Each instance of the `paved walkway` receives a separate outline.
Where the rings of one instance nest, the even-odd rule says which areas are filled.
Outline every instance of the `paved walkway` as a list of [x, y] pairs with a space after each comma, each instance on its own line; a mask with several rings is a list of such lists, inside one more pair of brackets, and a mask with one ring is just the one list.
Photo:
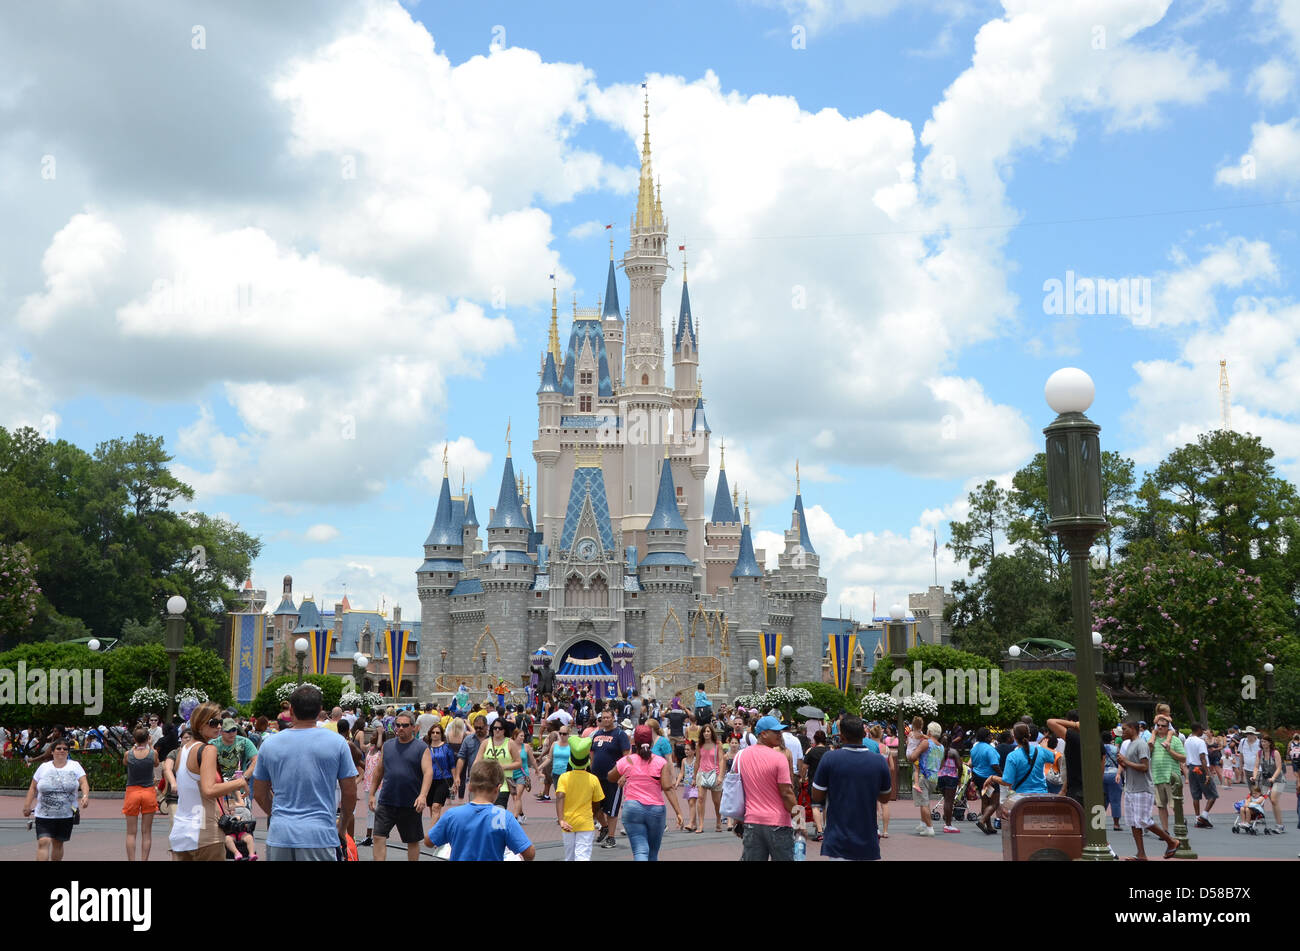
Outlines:
[[[1232, 834], [1232, 803], [1243, 797], [1244, 787], [1238, 785], [1224, 790], [1214, 812], [1214, 830], [1191, 829], [1191, 846], [1203, 860], [1295, 860], [1300, 850], [1294, 783], [1289, 782], [1281, 803], [1288, 830], [1284, 835], [1252, 836]], [[883, 859], [898, 861], [1001, 861], [1001, 837], [981, 834], [970, 822], [960, 823], [961, 834], [943, 834], [938, 823], [934, 839], [910, 834], [920, 818], [917, 810], [893, 804], [889, 838], [881, 841]], [[92, 801], [66, 850], [68, 860], [103, 861], [124, 859], [125, 820], [120, 815], [121, 797], [97, 798]], [[706, 824], [708, 831], [697, 834], [676, 831], [671, 812], [660, 855], [663, 861], [736, 861], [740, 856], [740, 843], [732, 833], [713, 831], [711, 818]], [[35, 838], [26, 828], [21, 795], [0, 795], [0, 861], [29, 861], [35, 858]], [[554, 820], [554, 803], [539, 803], [529, 794], [525, 805], [526, 831], [536, 847], [538, 861], [558, 861], [564, 859], [560, 831]], [[168, 861], [169, 817], [155, 817], [152, 861]], [[594, 849], [593, 861], [631, 861], [631, 851], [620, 829], [617, 849]], [[1120, 857], [1135, 853], [1131, 834], [1127, 830], [1117, 833], [1107, 829], [1110, 843]], [[395, 837], [390, 842], [387, 861], [405, 861], [405, 849]], [[1158, 840], [1148, 838], [1147, 855], [1158, 859], [1163, 850]], [[258, 850], [264, 850], [265, 820], [259, 811]], [[821, 860], [819, 843], [809, 842], [807, 859]], [[364, 835], [365, 821], [358, 809], [358, 835]], [[371, 861], [371, 849], [361, 848], [361, 861]], [[425, 848], [420, 860], [434, 861], [431, 850]]]

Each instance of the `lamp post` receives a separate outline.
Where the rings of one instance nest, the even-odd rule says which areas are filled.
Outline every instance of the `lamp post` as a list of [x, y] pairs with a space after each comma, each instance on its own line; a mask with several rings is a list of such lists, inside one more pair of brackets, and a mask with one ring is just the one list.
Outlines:
[[1012, 644], [1007, 651], [1010, 661], [1008, 666], [1011, 670], [1015, 670], [1018, 666], [1018, 659], [1021, 653], [1021, 648], [1017, 644]]
[[448, 653], [448, 649], [444, 647], [440, 650], [441, 659], [440, 672], [442, 673], [446, 673], [446, 661]]
[[788, 689], [791, 685], [791, 677], [793, 665], [793, 657], [794, 651], [792, 646], [788, 645], [783, 645], [781, 652], [785, 684]]
[[167, 722], [171, 722], [175, 714], [175, 687], [176, 665], [183, 648], [185, 621], [183, 615], [187, 606], [186, 600], [181, 595], [174, 595], [168, 599], [166, 606], [168, 615], [165, 621], [165, 651], [168, 657], [169, 672], [168, 677], [168, 695]]
[[1094, 667], [1094, 673], [1096, 681], [1100, 683], [1104, 677], [1104, 665], [1101, 648], [1102, 640], [1101, 632], [1093, 631], [1092, 636]]
[[[904, 622], [905, 611], [901, 604], [894, 604], [890, 610], [890, 620], [887, 626], [887, 638], [890, 656], [896, 668], [905, 667], [907, 654], [907, 628]], [[910, 778], [910, 767], [905, 754], [905, 713], [901, 701], [898, 706], [896, 727], [897, 743], [896, 749], [898, 796], [899, 801], [913, 799]]]
[[766, 658], [766, 665], [764, 673], [765, 677], [765, 688], [768, 689], [775, 685], [776, 674], [777, 658], [773, 655], [769, 654]]
[[303, 672], [305, 664], [305, 660], [310, 647], [309, 643], [306, 638], [298, 637], [294, 643], [294, 647], [297, 660], [297, 685], [303, 684]]
[[357, 691], [361, 693], [365, 693], [364, 680], [364, 676], [370, 660], [361, 652], [357, 652], [353, 657], [353, 677], [357, 687]]
[[1099, 726], [1092, 632], [1090, 579], [1090, 551], [1095, 537], [1108, 526], [1102, 512], [1100, 427], [1083, 415], [1095, 396], [1095, 387], [1089, 375], [1076, 368], [1064, 368], [1052, 374], [1045, 386], [1045, 399], [1058, 416], [1045, 430], [1049, 529], [1057, 534], [1070, 556], [1072, 608], [1076, 661], [1086, 839], [1081, 859], [1091, 861], [1112, 860], [1105, 831]]
[[758, 659], [751, 659], [748, 663], [748, 668], [751, 681], [751, 694], [757, 695], [757, 675], [760, 665]]
[[1272, 699], [1274, 687], [1274, 666], [1271, 662], [1264, 665], [1265, 679], [1265, 684], [1267, 696], [1267, 707], [1268, 729], [1271, 738], [1274, 727]]

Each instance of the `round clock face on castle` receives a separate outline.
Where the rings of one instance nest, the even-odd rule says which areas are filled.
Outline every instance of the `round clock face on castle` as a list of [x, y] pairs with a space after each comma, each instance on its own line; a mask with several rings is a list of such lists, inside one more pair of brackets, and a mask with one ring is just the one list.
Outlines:
[[576, 552], [579, 558], [585, 561], [590, 561], [597, 555], [597, 544], [592, 538], [585, 538], [580, 540], [576, 547]]

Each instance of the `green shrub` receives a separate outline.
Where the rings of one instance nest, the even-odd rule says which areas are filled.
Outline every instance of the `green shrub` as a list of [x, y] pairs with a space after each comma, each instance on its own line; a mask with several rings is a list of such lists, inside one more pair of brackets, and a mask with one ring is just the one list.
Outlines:
[[[923, 671], [938, 670], [955, 670], [988, 671], [990, 678], [996, 670], [1000, 674], [999, 666], [981, 655], [961, 651], [946, 645], [920, 644], [909, 649], [903, 669], [910, 675], [915, 673], [915, 665], [919, 662]], [[1005, 678], [1000, 678], [998, 695], [1000, 700], [998, 709], [988, 714], [981, 713], [977, 697], [967, 697], [968, 702], [961, 704], [940, 704], [939, 721], [946, 726], [958, 722], [968, 728], [1002, 723], [1007, 718], [1003, 711], [1010, 702], [1017, 704], [1021, 702], [1014, 692], [1008, 696]], [[891, 694], [895, 690], [894, 666], [890, 656], [884, 656], [875, 666], [868, 686], [869, 690]], [[910, 692], [922, 692], [925, 678], [920, 684], [912, 683]]]
[[[275, 719], [280, 711], [280, 703], [276, 696], [276, 691], [280, 686], [298, 682], [296, 676], [282, 676], [273, 678], [266, 683], [253, 700], [251, 707], [253, 716], [266, 716], [270, 719]], [[314, 684], [321, 689], [323, 697], [323, 706], [328, 711], [338, 704], [343, 693], [345, 685], [342, 678], [334, 675], [323, 675], [309, 674], [304, 676], [303, 681]]]
[[832, 684], [821, 682], [802, 682], [792, 686], [808, 690], [812, 697], [812, 705], [823, 710], [829, 719], [833, 719], [841, 709], [854, 713], [859, 708], [855, 697], [851, 697], [840, 691]]
[[[124, 791], [127, 774], [121, 755], [108, 751], [74, 751], [70, 758], [80, 763], [86, 772], [89, 785], [92, 791]], [[0, 759], [0, 789], [25, 789], [29, 786], [36, 767], [29, 767], [20, 759]]]
[[[1037, 670], [1017, 670], [1004, 673], [1001, 679], [1003, 701], [998, 725], [1010, 727], [1020, 716], [1029, 715], [1040, 729], [1045, 729], [1046, 719], [1063, 717], [1067, 712], [1078, 707], [1078, 681], [1074, 674], [1058, 670], [1041, 669]], [[1111, 730], [1119, 720], [1119, 714], [1113, 702], [1098, 687], [1098, 731]]]

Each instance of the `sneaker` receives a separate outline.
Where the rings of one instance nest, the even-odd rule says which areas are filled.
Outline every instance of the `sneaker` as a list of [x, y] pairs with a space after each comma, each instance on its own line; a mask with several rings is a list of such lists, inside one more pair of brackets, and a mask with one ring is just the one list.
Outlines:
[[1203, 817], [1197, 817], [1195, 824], [1196, 828], [1212, 828], [1211, 823]]
[[616, 847], [616, 838], [613, 836], [609, 836], [600, 844], [600, 848], [605, 849], [611, 849]]
[[928, 827], [924, 822], [918, 822], [914, 829], [914, 834], [922, 834]]
[[944, 833], [952, 834], [956, 834], [962, 831], [958, 828], [950, 825], [946, 825], [942, 828]]
[[521, 815], [517, 817], [518, 821], [521, 825], [523, 824], [527, 824], [527, 815]]
[[919, 834], [924, 837], [933, 837], [935, 834], [933, 827], [924, 827], [923, 830]]
[[608, 828], [601, 828], [597, 835], [596, 841], [598, 844], [604, 842], [608, 835]]
[[552, 797], [548, 795], [540, 795], [536, 797], [539, 801], [544, 802], [552, 802]]

